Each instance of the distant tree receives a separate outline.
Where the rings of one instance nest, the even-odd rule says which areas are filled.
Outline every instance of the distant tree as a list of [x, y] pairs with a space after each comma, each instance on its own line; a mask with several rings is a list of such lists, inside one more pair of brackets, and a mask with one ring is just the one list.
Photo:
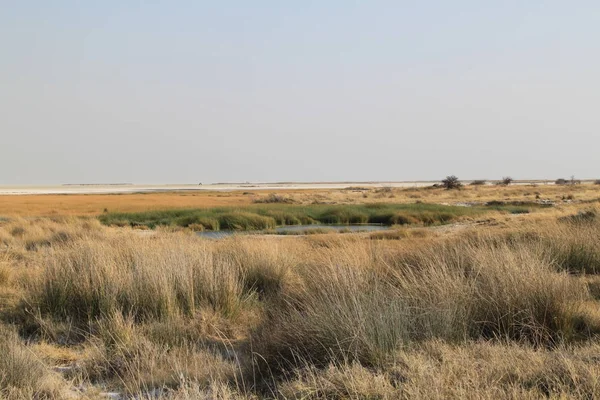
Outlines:
[[506, 186], [510, 185], [513, 181], [513, 178], [509, 176], [505, 176], [507, 177], [503, 177], [499, 184]]
[[565, 185], [569, 182], [566, 179], [560, 178], [555, 181], [556, 186], [557, 185]]
[[449, 176], [448, 176], [443, 180], [441, 181], [444, 188], [448, 190], [453, 189], [458, 189], [463, 186], [462, 185], [459, 180], [459, 178], [453, 175]]

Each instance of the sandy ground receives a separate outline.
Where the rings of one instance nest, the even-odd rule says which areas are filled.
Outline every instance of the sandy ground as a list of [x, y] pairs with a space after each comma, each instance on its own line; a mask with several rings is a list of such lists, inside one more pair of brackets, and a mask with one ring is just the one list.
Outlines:
[[[440, 181], [403, 181], [399, 182], [336, 182], [290, 183], [224, 183], [199, 185], [189, 184], [141, 185], [136, 184], [118, 185], [66, 185], [44, 186], [6, 186], [0, 185], [0, 195], [53, 194], [112, 194], [145, 193], [180, 191], [190, 191], [194, 192], [209, 191], [242, 191], [265, 190], [295, 190], [310, 189], [314, 190], [325, 189], [342, 189], [350, 187], [376, 188], [381, 187], [405, 188], [430, 186]], [[553, 184], [552, 181], [529, 180], [527, 181], [515, 181], [514, 184]], [[468, 184], [469, 180], [463, 183]]]

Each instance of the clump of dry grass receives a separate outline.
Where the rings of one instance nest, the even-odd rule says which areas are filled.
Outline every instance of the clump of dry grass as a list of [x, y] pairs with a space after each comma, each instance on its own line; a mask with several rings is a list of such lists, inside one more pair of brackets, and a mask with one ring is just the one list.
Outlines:
[[[588, 212], [572, 216], [553, 218], [546, 218], [540, 221], [525, 225], [516, 230], [509, 230], [496, 236], [501, 241], [519, 246], [524, 245], [532, 249], [545, 252], [557, 269], [563, 270], [572, 273], [587, 273], [594, 274], [600, 272], [600, 242], [596, 239], [600, 234], [600, 221], [595, 216], [596, 212]], [[470, 233], [473, 238], [477, 237], [482, 240], [494, 241], [494, 239], [477, 230]]]
[[255, 292], [264, 297], [273, 297], [279, 295], [284, 286], [294, 279], [292, 271], [300, 264], [301, 258], [297, 251], [293, 252], [286, 252], [282, 245], [268, 240], [254, 240], [250, 241], [230, 240], [218, 246], [217, 256], [238, 271], [241, 275], [245, 290], [249, 294]]
[[12, 276], [12, 268], [10, 268], [9, 263], [3, 259], [9, 258], [6, 256], [1, 258], [0, 259], [0, 287], [8, 286], [11, 280]]
[[26, 282], [25, 310], [37, 310], [39, 317], [35, 323], [41, 328], [45, 317], [74, 322], [81, 327], [89, 321], [116, 313], [133, 317], [137, 321], [162, 321], [193, 318], [211, 311], [231, 320], [242, 317], [253, 319], [260, 308], [257, 299], [274, 298], [293, 278], [290, 272], [300, 259], [298, 255], [287, 253], [266, 241], [245, 242], [235, 239], [221, 243], [213, 243], [185, 234], [161, 232], [153, 235], [106, 235], [101, 240], [83, 238], [60, 246], [47, 248], [44, 253], [44, 266]]
[[336, 365], [332, 363], [323, 369], [316, 368], [309, 363], [304, 367], [294, 371], [292, 377], [282, 382], [278, 388], [278, 397], [284, 399], [379, 399], [387, 399], [400, 398], [402, 393], [398, 388], [402, 383], [386, 372], [369, 369], [356, 362], [347, 362]]
[[191, 400], [204, 399], [233, 400], [250, 400], [259, 398], [256, 395], [250, 394], [231, 387], [230, 385], [216, 382], [206, 387], [192, 383], [188, 383], [173, 391], [168, 391], [165, 395], [166, 398], [174, 400]]
[[21, 399], [26, 398], [49, 399], [59, 398], [64, 391], [66, 384], [55, 374], [50, 371], [36, 356], [21, 343], [15, 332], [8, 328], [0, 326], [0, 397], [8, 399]]
[[214, 258], [211, 250], [193, 237], [178, 235], [176, 240], [167, 240], [162, 237], [111, 237], [101, 242], [85, 239], [58, 250], [48, 252], [46, 265], [39, 279], [31, 289], [28, 301], [31, 306], [39, 308], [43, 314], [80, 321], [85, 321], [118, 312], [134, 316], [137, 320], [160, 319], [181, 315], [194, 315], [201, 306], [208, 306], [227, 315], [234, 315], [239, 311], [244, 299], [240, 277], [231, 266]]
[[600, 224], [596, 219], [596, 214], [594, 211], [591, 218], [576, 218], [569, 222], [559, 222], [557, 227], [550, 230], [551, 235], [544, 235], [542, 232], [542, 238], [552, 250], [558, 264], [563, 268], [571, 272], [596, 273], [600, 272], [600, 243], [597, 239], [600, 234]]
[[91, 341], [92, 351], [83, 366], [83, 372], [90, 380], [98, 382], [112, 382], [115, 386], [123, 388], [128, 394], [148, 393], [156, 389], [177, 389], [189, 382], [206, 388], [212, 384], [224, 383], [235, 377], [236, 367], [234, 362], [225, 360], [222, 356], [208, 348], [198, 350], [194, 341], [179, 343], [176, 347], [154, 342], [145, 336], [132, 318], [124, 317], [118, 312], [99, 321], [97, 325], [97, 334]]
[[266, 204], [276, 204], [274, 203], [283, 204], [290, 204], [295, 203], [295, 200], [290, 197], [287, 196], [274, 193], [270, 193], [270, 194], [264, 197], [258, 197], [253, 199], [253, 203]]
[[18, 250], [33, 251], [37, 251], [48, 247], [64, 245], [81, 238], [97, 239], [101, 236], [102, 227], [98, 220], [94, 219], [83, 219], [68, 217], [56, 217], [54, 218], [41, 218], [31, 219], [15, 218], [4, 224], [0, 230], [0, 244], [13, 251]]

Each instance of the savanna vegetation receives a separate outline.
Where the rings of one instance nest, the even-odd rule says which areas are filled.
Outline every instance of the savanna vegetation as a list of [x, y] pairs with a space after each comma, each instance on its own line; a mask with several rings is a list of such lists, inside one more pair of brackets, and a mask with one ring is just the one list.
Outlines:
[[[199, 211], [164, 211], [120, 216], [124, 224], [87, 217], [8, 217], [0, 225], [0, 399], [54, 398], [299, 399], [595, 398], [600, 396], [600, 219], [595, 202], [566, 202], [528, 214], [507, 213], [505, 207], [531, 207], [500, 197], [488, 207], [449, 207], [460, 211], [449, 220], [400, 225], [384, 232], [353, 234], [330, 233], [288, 237], [240, 236], [215, 241], [198, 237], [189, 230], [173, 229], [172, 219], [196, 216]], [[245, 210], [209, 209], [203, 217], [234, 219], [233, 212], [277, 220], [273, 213], [320, 216], [354, 212], [371, 218], [379, 212], [424, 214], [449, 212], [447, 206], [418, 204], [347, 207], [272, 203], [249, 204]], [[170, 222], [155, 224], [153, 231], [130, 229], [131, 222], [142, 223], [140, 215]], [[98, 218], [117, 217], [109, 211]]]
[[419, 201], [426, 203], [451, 205], [460, 202], [475, 205], [481, 205], [491, 201], [519, 202], [536, 202], [559, 203], [564, 202], [564, 198], [570, 196], [576, 201], [594, 201], [599, 199], [598, 186], [591, 181], [575, 185], [556, 185], [552, 182], [524, 183], [514, 180], [510, 186], [492, 184], [498, 181], [477, 180], [464, 183], [460, 190], [446, 190], [442, 187], [412, 187], [394, 188], [387, 186], [362, 186], [350, 185], [343, 189], [281, 189], [274, 193], [262, 190], [220, 192], [200, 191], [120, 194], [20, 195], [0, 195], [0, 217], [65, 216], [96, 216], [106, 213], [135, 213], [155, 210], [176, 209], [200, 209], [226, 207], [241, 208], [255, 204], [268, 205], [284, 204], [307, 205], [336, 205], [380, 203], [409, 204]]

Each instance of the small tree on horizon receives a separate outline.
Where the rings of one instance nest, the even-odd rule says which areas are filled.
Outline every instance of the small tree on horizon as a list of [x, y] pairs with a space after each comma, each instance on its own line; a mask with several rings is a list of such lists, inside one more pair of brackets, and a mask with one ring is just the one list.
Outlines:
[[461, 182], [460, 184], [459, 178], [454, 175], [450, 175], [452, 176], [448, 176], [443, 180], [442, 181], [442, 186], [447, 190], [454, 189], [458, 189], [463, 186]]
[[503, 185], [507, 186], [511, 184], [513, 182], [513, 178], [509, 176], [505, 176], [507, 177], [503, 177], [500, 183]]

